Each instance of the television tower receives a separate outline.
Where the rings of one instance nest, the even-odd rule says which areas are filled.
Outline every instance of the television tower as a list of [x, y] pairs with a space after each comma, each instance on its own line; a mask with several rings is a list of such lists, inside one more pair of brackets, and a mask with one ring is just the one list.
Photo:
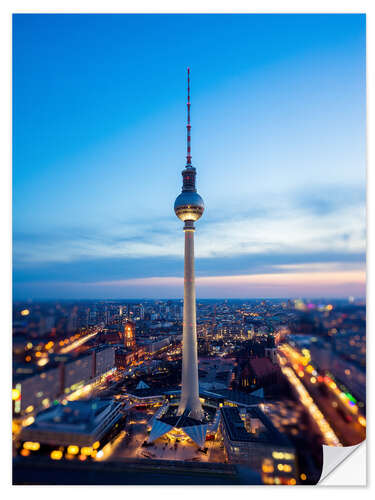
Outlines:
[[188, 67], [187, 72], [188, 93], [187, 104], [187, 159], [185, 168], [182, 172], [183, 182], [182, 191], [175, 201], [174, 208], [177, 217], [184, 222], [185, 244], [184, 269], [184, 299], [183, 322], [182, 363], [182, 386], [180, 403], [178, 409], [177, 415], [183, 414], [197, 420], [202, 420], [204, 415], [199, 397], [197, 347], [196, 314], [195, 274], [194, 265], [194, 223], [202, 216], [204, 209], [204, 204], [203, 200], [196, 190], [195, 184], [196, 170], [191, 163], [191, 136], [190, 113], [190, 71]]

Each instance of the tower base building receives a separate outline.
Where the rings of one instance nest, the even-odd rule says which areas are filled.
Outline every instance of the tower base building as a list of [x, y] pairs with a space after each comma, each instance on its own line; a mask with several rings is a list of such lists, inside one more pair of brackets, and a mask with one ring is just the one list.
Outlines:
[[148, 441], [152, 442], [166, 434], [170, 433], [177, 437], [181, 438], [183, 435], [186, 437], [191, 439], [197, 446], [201, 448], [204, 446], [206, 439], [206, 435], [208, 427], [208, 422], [204, 420], [197, 420], [188, 416], [187, 417], [188, 409], [181, 415], [174, 414], [169, 416], [171, 407], [168, 407], [164, 417], [155, 419], [149, 436]]

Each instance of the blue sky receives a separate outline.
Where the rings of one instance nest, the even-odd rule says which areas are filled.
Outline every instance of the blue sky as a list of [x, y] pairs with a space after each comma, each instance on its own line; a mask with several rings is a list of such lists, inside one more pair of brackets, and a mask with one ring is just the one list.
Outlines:
[[366, 106], [365, 69], [365, 16], [357, 15], [14, 15], [13, 16], [13, 253], [15, 298], [92, 298], [181, 297], [183, 284], [183, 232], [172, 205], [181, 188], [181, 171], [185, 162], [186, 66], [191, 67], [193, 165], [198, 169], [197, 187], [207, 206], [196, 232], [197, 297], [322, 296], [364, 295], [365, 244]]

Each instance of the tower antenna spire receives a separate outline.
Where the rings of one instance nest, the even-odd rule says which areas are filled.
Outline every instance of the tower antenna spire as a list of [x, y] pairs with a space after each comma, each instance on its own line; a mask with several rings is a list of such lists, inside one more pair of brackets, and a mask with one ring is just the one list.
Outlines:
[[187, 71], [187, 166], [191, 166], [191, 133], [190, 114], [190, 105], [191, 107], [190, 98], [190, 69], [188, 66]]

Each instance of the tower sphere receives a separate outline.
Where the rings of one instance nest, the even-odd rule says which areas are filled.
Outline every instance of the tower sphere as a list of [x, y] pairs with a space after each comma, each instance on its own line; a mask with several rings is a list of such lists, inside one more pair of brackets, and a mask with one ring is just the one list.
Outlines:
[[204, 203], [202, 198], [197, 192], [193, 191], [182, 191], [180, 195], [176, 199], [174, 206], [174, 210], [178, 218], [183, 221], [196, 221], [202, 216], [204, 209]]

